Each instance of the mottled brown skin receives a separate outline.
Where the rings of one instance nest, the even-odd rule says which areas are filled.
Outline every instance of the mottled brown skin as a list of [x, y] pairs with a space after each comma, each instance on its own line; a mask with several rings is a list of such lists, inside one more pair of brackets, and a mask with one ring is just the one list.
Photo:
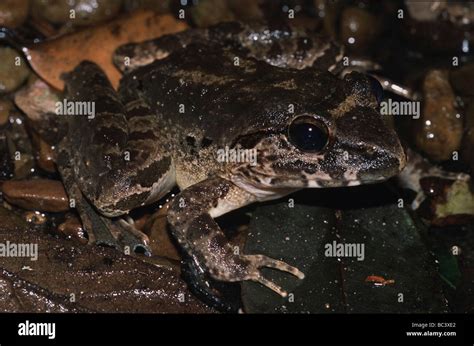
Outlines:
[[[110, 216], [120, 215], [137, 206], [156, 200], [176, 184], [183, 190], [173, 201], [167, 216], [175, 237], [199, 270], [218, 280], [227, 281], [253, 280], [261, 283], [284, 296], [286, 291], [261, 276], [260, 267], [272, 267], [303, 278], [303, 273], [283, 262], [260, 255], [235, 254], [214, 218], [250, 203], [278, 198], [301, 188], [356, 185], [384, 180], [396, 174], [404, 167], [405, 157], [395, 133], [385, 126], [378, 113], [376, 100], [367, 77], [358, 73], [351, 73], [342, 80], [327, 71], [313, 67], [315, 51], [309, 49], [306, 54], [285, 51], [287, 64], [269, 64], [275, 49], [252, 51], [243, 45], [241, 25], [229, 25], [206, 31], [193, 31], [125, 48], [119, 52], [149, 52], [160, 42], [165, 42], [165, 58], [139, 67], [131, 67], [120, 83], [119, 96], [115, 95], [95, 65], [85, 62], [69, 75], [66, 82], [70, 96], [80, 100], [96, 100], [100, 113], [93, 122], [78, 118], [70, 123], [70, 129], [80, 129], [79, 136], [70, 139], [61, 147], [76, 178], [71, 183], [103, 214]], [[308, 152], [296, 147], [288, 137], [288, 127], [294, 119], [303, 115], [324, 123], [330, 139], [321, 152]], [[249, 162], [219, 162], [216, 151], [225, 147], [256, 149], [258, 162], [254, 165]], [[284, 42], [283, 47], [301, 49], [300, 45]], [[132, 153], [128, 163], [123, 160], [124, 150]], [[145, 61], [132, 55], [130, 61]], [[220, 35], [223, 40], [210, 39], [214, 35]], [[292, 33], [281, 36], [291, 41]], [[189, 43], [191, 36], [198, 43]], [[315, 47], [306, 42], [305, 47]]]
[[238, 50], [243, 55], [263, 61], [274, 66], [301, 69], [313, 66], [325, 70], [333, 71], [342, 69], [339, 63], [342, 59], [344, 47], [340, 46], [324, 37], [301, 27], [294, 27], [285, 22], [277, 25], [269, 25], [265, 23], [247, 23], [230, 22], [217, 24], [206, 29], [196, 29], [173, 35], [166, 35], [156, 39], [137, 44], [127, 44], [117, 49], [113, 59], [116, 66], [123, 72], [127, 72], [148, 64], [157, 59], [162, 59], [173, 52], [186, 47], [192, 43], [202, 47], [207, 46], [225, 47]]
[[[89, 242], [115, 246], [121, 249], [125, 246], [131, 247], [131, 252], [142, 245], [147, 252], [148, 238], [120, 220], [111, 220], [110, 217], [122, 215], [134, 208], [147, 203], [152, 194], [152, 183], [158, 181], [172, 167], [170, 157], [161, 153], [160, 147], [154, 144], [157, 138], [156, 123], [153, 116], [144, 104], [138, 101], [124, 105], [102, 71], [92, 62], [83, 62], [65, 78], [67, 98], [72, 101], [86, 102], [95, 102], [96, 114], [92, 120], [82, 115], [63, 116], [67, 121], [68, 133], [59, 145], [58, 167], [70, 199], [73, 200], [89, 236]], [[130, 156], [131, 160], [126, 160], [126, 154]], [[95, 208], [90, 208], [89, 201]], [[112, 236], [111, 231], [119, 236]]]

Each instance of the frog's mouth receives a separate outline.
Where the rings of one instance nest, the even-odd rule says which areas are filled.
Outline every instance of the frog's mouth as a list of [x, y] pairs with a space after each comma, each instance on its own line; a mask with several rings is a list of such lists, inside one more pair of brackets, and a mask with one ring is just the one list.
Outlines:
[[354, 154], [354, 158], [346, 160], [339, 154], [335, 154], [336, 149], [330, 154], [312, 158], [311, 160], [302, 156], [291, 157], [289, 152], [275, 159], [275, 155], [260, 155], [258, 165], [241, 167], [238, 171], [240, 183], [254, 189], [270, 191], [282, 189], [323, 188], [353, 186], [378, 183], [399, 174], [406, 164], [406, 157], [400, 144], [399, 151], [387, 151], [381, 150], [374, 153]]

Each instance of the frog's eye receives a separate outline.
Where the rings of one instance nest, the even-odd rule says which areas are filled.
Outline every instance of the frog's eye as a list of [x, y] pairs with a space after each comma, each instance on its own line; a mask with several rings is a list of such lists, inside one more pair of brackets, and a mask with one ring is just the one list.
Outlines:
[[296, 146], [299, 150], [307, 152], [318, 152], [324, 149], [329, 141], [329, 132], [327, 126], [322, 122], [310, 116], [301, 116], [294, 119], [288, 128], [288, 137], [291, 143]]
[[371, 89], [373, 94], [376, 98], [378, 105], [379, 103], [379, 106], [383, 99], [383, 88], [379, 81], [375, 78], [369, 75], [368, 77], [369, 79]]

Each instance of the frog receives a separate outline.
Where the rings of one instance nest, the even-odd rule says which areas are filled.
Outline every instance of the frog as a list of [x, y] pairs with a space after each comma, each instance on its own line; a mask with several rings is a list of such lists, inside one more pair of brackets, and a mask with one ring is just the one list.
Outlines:
[[[118, 49], [113, 59], [124, 73], [116, 92], [99, 66], [86, 60], [64, 76], [66, 97], [73, 102], [91, 102], [95, 104], [95, 117], [68, 116], [68, 134], [59, 145], [58, 167], [70, 198], [74, 199], [91, 243], [118, 244], [147, 247], [148, 238], [139, 232], [127, 215], [131, 210], [157, 201], [177, 186], [180, 191], [169, 204], [167, 218], [172, 234], [199, 276], [222, 282], [255, 281], [285, 298], [288, 292], [264, 276], [262, 268], [273, 268], [304, 280], [304, 273], [289, 263], [260, 254], [246, 254], [235, 251], [216, 221], [220, 216], [254, 203], [276, 200], [304, 188], [334, 188], [381, 182], [398, 174], [406, 164], [405, 152], [394, 130], [386, 126], [378, 111], [378, 90], [372, 78], [360, 72], [346, 73], [342, 79], [335, 74], [341, 57], [340, 47], [329, 40], [305, 31], [287, 27], [234, 23], [224, 23], [205, 29], [194, 29], [141, 43], [129, 44]], [[240, 158], [235, 155], [222, 157], [221, 152], [255, 153]]]

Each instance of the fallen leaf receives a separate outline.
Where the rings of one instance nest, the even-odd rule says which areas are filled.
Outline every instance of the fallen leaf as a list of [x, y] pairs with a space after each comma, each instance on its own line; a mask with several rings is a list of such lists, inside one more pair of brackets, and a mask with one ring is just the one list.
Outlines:
[[155, 38], [167, 34], [175, 33], [187, 29], [187, 25], [184, 21], [180, 21], [169, 15], [158, 15], [152, 11], [137, 11], [132, 15], [114, 20], [105, 24], [93, 27], [68, 35], [62, 36], [56, 39], [46, 41], [23, 49], [33, 69], [47, 82], [59, 91], [63, 89], [64, 83], [61, 79], [62, 74], [71, 70], [84, 60], [89, 60], [98, 64], [105, 72], [114, 87], [117, 87], [121, 75], [112, 62], [112, 55], [116, 48], [126, 43], [139, 42]]
[[[396, 195], [390, 195], [388, 188], [382, 184], [340, 189], [323, 189], [316, 194], [308, 189], [292, 196], [296, 204], [290, 208], [287, 201], [257, 206], [249, 226], [249, 236], [243, 254], [262, 254], [285, 261], [301, 270], [306, 275], [302, 281], [288, 274], [266, 268], [262, 269], [262, 274], [292, 294], [292, 300], [279, 296], [267, 288], [254, 282], [248, 281], [242, 283], [242, 296], [245, 311], [251, 313], [381, 313], [446, 312], [448, 309], [434, 258], [423, 241], [419, 230], [407, 211], [397, 206]], [[379, 287], [367, 284], [364, 280], [375, 273], [382, 279], [388, 278], [395, 283]], [[343, 248], [342, 255], [336, 248]], [[403, 299], [402, 305], [398, 299]]]
[[0, 312], [117, 312], [140, 313], [210, 313], [214, 311], [192, 296], [186, 285], [171, 267], [163, 265], [153, 265], [131, 256], [127, 256], [112, 248], [94, 246], [80, 245], [72, 241], [67, 241], [29, 228], [23, 220], [4, 208], [0, 208], [0, 244], [28, 244], [37, 245], [37, 260], [27, 257], [2, 257], [0, 263]]

